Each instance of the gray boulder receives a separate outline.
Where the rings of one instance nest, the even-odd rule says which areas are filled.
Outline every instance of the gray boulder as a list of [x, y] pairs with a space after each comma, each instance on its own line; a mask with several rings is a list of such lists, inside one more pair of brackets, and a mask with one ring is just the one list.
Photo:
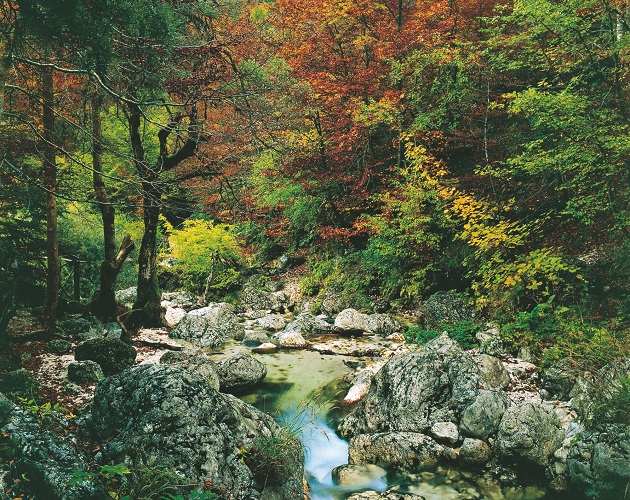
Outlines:
[[458, 461], [464, 465], [469, 466], [483, 466], [491, 459], [492, 455], [490, 447], [482, 440], [471, 438], [465, 438], [459, 450], [458, 457]]
[[459, 439], [459, 432], [458, 428], [456, 424], [452, 422], [437, 422], [432, 425], [430, 433], [438, 442], [453, 446]]
[[116, 291], [115, 294], [116, 301], [120, 302], [128, 308], [131, 309], [137, 297], [137, 287], [129, 287], [129, 288], [121, 290]]
[[[70, 500], [87, 498], [104, 498], [105, 493], [98, 494], [91, 485], [82, 485], [68, 486], [74, 470], [87, 470], [87, 458], [79, 453], [69, 437], [55, 435], [45, 430], [36, 422], [36, 417], [13, 405], [4, 395], [0, 394], [0, 432], [3, 436], [3, 441], [10, 445], [12, 465], [9, 472], [10, 478], [19, 480], [28, 477], [28, 490], [38, 498], [56, 500]], [[63, 416], [55, 416], [54, 425], [63, 424]], [[52, 414], [45, 418], [53, 418]]]
[[271, 341], [269, 337], [265, 332], [255, 331], [246, 332], [243, 339], [243, 344], [255, 346]]
[[509, 405], [508, 400], [505, 394], [486, 390], [482, 390], [478, 395], [472, 404], [465, 409], [462, 414], [460, 424], [460, 428], [462, 433], [467, 436], [484, 440], [496, 434], [503, 416]]
[[386, 314], [373, 314], [367, 316], [366, 325], [366, 332], [372, 333], [387, 337], [392, 334], [400, 331], [402, 328], [399, 322], [394, 318]]
[[46, 345], [46, 351], [54, 354], [61, 355], [68, 353], [72, 348], [72, 343], [69, 341], [61, 339], [54, 339], [56, 340], [49, 341]]
[[[211, 481], [214, 486], [227, 492], [231, 498], [244, 500], [262, 497], [277, 498], [297, 498], [302, 495], [303, 457], [301, 445], [282, 430], [269, 415], [261, 412], [232, 396], [216, 392], [201, 375], [179, 366], [140, 365], [103, 381], [96, 387], [92, 413], [92, 426], [94, 437], [103, 443], [97, 459], [102, 463], [123, 463], [137, 467], [161, 467], [172, 471], [192, 485]], [[273, 472], [278, 473], [267, 482]], [[264, 489], [262, 494], [254, 488]]]
[[444, 455], [446, 449], [430, 437], [420, 433], [404, 432], [389, 432], [385, 433], [362, 434], [351, 439], [349, 446], [349, 464], [373, 464], [386, 468], [407, 469], [430, 468], [435, 466]]
[[491, 356], [500, 357], [509, 354], [500, 335], [499, 328], [492, 324], [487, 324], [485, 328], [476, 333], [476, 338], [480, 345], [479, 349], [482, 354], [486, 354]]
[[387, 471], [379, 466], [372, 464], [346, 464], [334, 468], [331, 473], [334, 483], [343, 487], [356, 490], [378, 481], [386, 482]]
[[443, 335], [427, 343], [424, 350], [393, 356], [373, 378], [369, 392], [359, 407], [343, 420], [339, 427], [339, 432], [344, 436], [353, 436], [358, 434], [391, 431], [425, 433], [435, 422], [458, 422], [461, 414], [477, 397], [481, 380], [478, 368], [472, 357], [466, 353], [447, 334]]
[[[360, 493], [356, 493], [349, 496], [347, 500], [426, 500], [428, 497], [411, 493], [407, 493], [396, 491], [386, 491], [381, 493], [372, 490], [368, 490]], [[445, 497], [440, 496], [441, 500]]]
[[211, 387], [216, 390], [219, 390], [220, 384], [220, 378], [218, 372], [219, 371], [217, 363], [208, 358], [200, 349], [186, 349], [181, 351], [169, 351], [163, 354], [160, 360], [160, 364], [179, 365], [193, 370], [197, 373], [204, 377]]
[[172, 328], [176, 326], [187, 314], [185, 309], [179, 308], [167, 307], [165, 314], [165, 319], [168, 326]]
[[256, 319], [256, 324], [261, 328], [270, 331], [277, 331], [281, 330], [285, 328], [287, 324], [287, 320], [282, 316], [277, 314], [269, 315], [264, 317]]
[[583, 493], [589, 498], [601, 500], [613, 500], [625, 498], [630, 482], [630, 426], [619, 424], [601, 426], [592, 431], [583, 433], [573, 443], [570, 449], [567, 460], [571, 484]]
[[510, 384], [511, 380], [510, 376], [506, 368], [498, 358], [485, 354], [481, 354], [474, 357], [479, 367], [482, 376], [485, 381], [484, 385], [486, 389], [497, 390], [505, 389]]
[[273, 353], [279, 350], [278, 349], [278, 348], [275, 344], [268, 342], [261, 344], [258, 346], [253, 348], [252, 351], [253, 352], [261, 354], [266, 354]]
[[550, 367], [545, 370], [542, 376], [542, 388], [544, 391], [545, 398], [550, 400], [555, 399], [565, 401], [569, 401], [571, 391], [577, 381], [578, 373], [571, 360], [565, 358], [560, 360]]
[[39, 387], [39, 383], [28, 370], [21, 368], [19, 369], [0, 374], [0, 393], [9, 394], [13, 394], [29, 398], [36, 393]]
[[314, 335], [331, 332], [334, 330], [334, 326], [323, 319], [319, 318], [308, 312], [302, 312], [290, 323], [284, 329], [285, 332], [295, 332], [303, 336]]
[[96, 338], [84, 341], [75, 348], [75, 359], [78, 361], [94, 361], [100, 365], [105, 375], [112, 375], [132, 366], [137, 355], [136, 351], [132, 346], [117, 339]]
[[423, 303], [418, 312], [419, 324], [424, 327], [432, 327], [443, 322], [472, 321], [473, 317], [472, 311], [465, 300], [459, 295], [450, 291], [439, 291], [432, 295]]
[[102, 328], [103, 326], [102, 322], [93, 316], [86, 318], [81, 315], [72, 315], [60, 322], [60, 326], [63, 332], [68, 335], [75, 335], [86, 332], [97, 327]]
[[179, 291], [177, 292], [163, 292], [161, 296], [161, 306], [167, 308], [169, 307], [174, 308], [179, 308], [187, 310], [194, 308], [200, 300], [191, 293], [183, 291]]
[[236, 389], [253, 385], [261, 381], [267, 374], [267, 370], [264, 364], [257, 359], [248, 354], [236, 354], [224, 360], [220, 361], [217, 365], [220, 382], [222, 390], [229, 389]]
[[279, 332], [274, 335], [274, 339], [278, 341], [279, 345], [286, 348], [304, 348], [308, 346], [308, 342], [304, 338], [299, 332], [292, 330], [284, 330], [286, 331]]
[[555, 412], [542, 406], [529, 403], [525, 403], [517, 406], [508, 408], [501, 419], [497, 436], [497, 447], [502, 458], [509, 462], [526, 465], [544, 467], [550, 464], [550, 459], [555, 451], [561, 447], [564, 437], [560, 421]]
[[295, 306], [289, 296], [282, 291], [274, 290], [273, 282], [268, 281], [265, 286], [266, 288], [261, 288], [255, 285], [245, 285], [242, 290], [239, 304], [242, 311], [246, 312], [250, 311], [269, 310], [280, 313], [288, 312]]
[[244, 326], [240, 323], [238, 318], [235, 313], [235, 308], [231, 304], [223, 303], [218, 303], [199, 309], [191, 311], [185, 316], [181, 320], [169, 333], [169, 337], [174, 338], [179, 338], [198, 343], [204, 347], [217, 347], [223, 345], [228, 338], [232, 338], [238, 340], [242, 340], [244, 333]]
[[369, 316], [359, 312], [354, 309], [351, 308], [341, 311], [335, 319], [334, 327], [343, 332], [364, 332], [368, 330], [368, 322]]
[[79, 384], [84, 383], [97, 382], [105, 377], [103, 371], [99, 364], [93, 361], [88, 360], [86, 361], [80, 361], [72, 363], [68, 365], [68, 379], [71, 381]]
[[577, 381], [570, 393], [571, 403], [572, 408], [586, 420], [592, 420], [596, 417], [610, 417], [613, 415], [607, 415], [607, 408], [613, 408], [617, 405], [609, 405], [608, 402], [614, 399], [623, 388], [622, 381], [622, 377], [630, 377], [630, 357], [622, 362], [615, 362], [603, 367], [595, 374], [585, 374], [577, 379]]

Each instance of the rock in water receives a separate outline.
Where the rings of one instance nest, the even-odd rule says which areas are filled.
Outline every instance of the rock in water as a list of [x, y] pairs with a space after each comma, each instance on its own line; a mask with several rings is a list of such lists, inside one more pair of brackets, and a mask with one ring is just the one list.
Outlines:
[[[211, 387], [201, 375], [179, 366], [139, 365], [103, 381], [96, 388], [93, 405], [92, 424], [94, 436], [103, 442], [99, 458], [101, 462], [165, 468], [176, 473], [186, 482], [199, 485], [207, 481], [233, 499], [258, 499], [261, 494], [256, 489], [264, 489], [263, 496], [270, 498], [298, 498], [302, 495], [303, 455], [301, 446], [294, 438], [288, 437], [272, 418], [232, 396], [219, 393]], [[272, 481], [256, 484], [266, 472], [278, 472]]]
[[349, 464], [374, 464], [384, 467], [390, 467], [402, 469], [423, 468], [432, 468], [444, 456], [444, 448], [430, 437], [420, 433], [409, 433], [387, 432], [389, 433], [363, 434], [352, 439], [349, 444]]
[[402, 432], [427, 432], [435, 422], [457, 422], [464, 409], [475, 400], [480, 389], [481, 378], [478, 367], [473, 358], [462, 350], [457, 343], [444, 334], [426, 344], [424, 350], [392, 357], [374, 377], [368, 394], [361, 405], [342, 422], [339, 429], [342, 436], [353, 436], [365, 432], [397, 431]]
[[229, 389], [236, 389], [253, 385], [261, 381], [267, 375], [267, 370], [264, 364], [255, 358], [248, 354], [236, 354], [218, 363], [218, 372], [220, 379], [222, 390]]

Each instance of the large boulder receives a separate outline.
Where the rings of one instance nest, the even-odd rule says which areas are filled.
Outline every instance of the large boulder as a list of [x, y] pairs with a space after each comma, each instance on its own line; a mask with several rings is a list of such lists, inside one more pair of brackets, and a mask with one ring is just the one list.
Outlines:
[[23, 368], [19, 368], [19, 369], [6, 372], [7, 373], [0, 373], [0, 393], [17, 395], [28, 398], [32, 397], [33, 394], [37, 393], [39, 386], [38, 382], [29, 371]]
[[112, 375], [132, 366], [135, 360], [137, 354], [135, 349], [130, 345], [117, 339], [95, 338], [80, 343], [75, 349], [75, 359], [78, 361], [94, 361], [100, 365], [105, 375]]
[[272, 337], [278, 342], [281, 347], [288, 348], [305, 348], [308, 346], [308, 342], [304, 338], [299, 332], [292, 330], [286, 330], [277, 333]]
[[418, 312], [419, 321], [419, 325], [427, 328], [433, 327], [443, 322], [472, 321], [473, 317], [472, 311], [464, 298], [460, 295], [450, 291], [439, 291], [432, 295], [423, 303]]
[[481, 375], [485, 381], [484, 385], [486, 389], [495, 390], [505, 389], [511, 383], [511, 378], [506, 368], [498, 358], [484, 354], [480, 354], [474, 357], [480, 369]]
[[[70, 438], [54, 434], [45, 430], [39, 425], [35, 416], [15, 406], [4, 395], [0, 394], [0, 434], [2, 435], [3, 457], [11, 461], [9, 477], [18, 481], [28, 478], [28, 490], [38, 498], [56, 500], [90, 499], [105, 498], [105, 493], [98, 494], [90, 484], [70, 486], [73, 471], [87, 470], [87, 458], [79, 453]], [[45, 417], [45, 423], [57, 426], [63, 424], [63, 417], [52, 413]]]
[[342, 421], [338, 429], [343, 436], [354, 436], [358, 434], [391, 431], [425, 433], [435, 422], [458, 422], [461, 414], [477, 397], [482, 381], [478, 367], [473, 358], [462, 350], [455, 341], [445, 334], [427, 343], [424, 350], [393, 356], [373, 378], [369, 392], [359, 407]]
[[165, 319], [168, 326], [172, 328], [176, 326], [187, 314], [185, 309], [179, 308], [167, 307], [165, 314]]
[[179, 291], [177, 292], [163, 292], [161, 296], [161, 306], [167, 308], [179, 308], [187, 310], [191, 309], [197, 305], [199, 301], [199, 299], [191, 293], [183, 291]]
[[116, 291], [115, 294], [116, 301], [120, 302], [128, 308], [131, 309], [137, 298], [137, 287], [129, 287], [129, 288]]
[[462, 414], [460, 424], [460, 429], [464, 435], [484, 440], [496, 434], [503, 416], [509, 405], [507, 397], [502, 393], [485, 390], [482, 389], [472, 404], [465, 409]]
[[238, 318], [235, 313], [235, 308], [231, 304], [223, 303], [216, 303], [203, 308], [191, 311], [185, 316], [180, 321], [169, 333], [169, 337], [174, 338], [179, 338], [198, 343], [202, 346], [207, 347], [217, 347], [223, 345], [228, 338], [232, 338], [240, 341], [244, 335], [244, 325], [240, 323]]
[[88, 361], [80, 361], [68, 364], [68, 379], [71, 381], [79, 384], [84, 383], [95, 383], [104, 378], [104, 375], [101, 367], [97, 362], [86, 360]]
[[302, 312], [290, 323], [284, 329], [285, 332], [295, 332], [303, 336], [314, 335], [331, 332], [334, 330], [334, 326], [321, 318], [315, 316], [311, 313], [307, 312]]
[[179, 365], [192, 370], [204, 377], [210, 386], [215, 390], [219, 390], [220, 386], [220, 381], [218, 365], [214, 361], [210, 359], [199, 349], [185, 349], [181, 351], [169, 351], [163, 354], [160, 359], [160, 364]]
[[293, 302], [287, 294], [280, 290], [276, 290], [276, 284], [268, 280], [256, 280], [254, 279], [245, 284], [241, 292], [239, 307], [243, 312], [266, 310], [281, 313], [289, 312], [294, 306]]
[[301, 446], [275, 423], [272, 418], [232, 396], [220, 393], [213, 389], [202, 376], [191, 370], [178, 366], [140, 365], [103, 381], [96, 387], [92, 413], [92, 426], [95, 439], [103, 443], [97, 458], [102, 462], [164, 468], [172, 471], [188, 484], [211, 484], [231, 499], [256, 499], [262, 496], [268, 498], [297, 498], [302, 496], [303, 455]]
[[464, 440], [459, 450], [457, 458], [460, 463], [467, 466], [483, 466], [491, 459], [492, 453], [488, 444], [481, 440], [467, 437]]
[[570, 398], [570, 393], [577, 381], [578, 375], [578, 371], [570, 359], [566, 358], [560, 360], [545, 370], [542, 376], [542, 388], [545, 399], [568, 401]]
[[570, 478], [572, 485], [582, 492], [589, 498], [601, 500], [611, 500], [625, 498], [628, 492], [628, 486], [630, 482], [630, 426], [619, 424], [601, 426], [592, 431], [582, 433], [574, 440], [569, 452], [567, 460]]
[[508, 462], [529, 466], [547, 467], [554, 452], [562, 446], [564, 435], [559, 418], [554, 411], [543, 406], [530, 403], [524, 403], [517, 406], [511, 407], [506, 410], [500, 422], [497, 437], [497, 446], [501, 457]]
[[374, 464], [386, 468], [392, 468], [414, 470], [434, 467], [445, 454], [445, 448], [439, 444], [430, 437], [420, 433], [402, 432], [385, 432], [387, 433], [362, 434], [351, 439], [349, 445], [349, 464]]
[[361, 313], [351, 308], [345, 309], [339, 313], [335, 320], [334, 326], [342, 332], [365, 332], [368, 328], [368, 321], [369, 315]]
[[246, 331], [243, 340], [243, 344], [250, 346], [257, 346], [264, 343], [270, 342], [270, 337], [265, 332], [259, 331]]
[[372, 333], [387, 337], [388, 336], [400, 331], [402, 328], [399, 322], [394, 318], [386, 314], [372, 314], [367, 317], [366, 326], [366, 332]]
[[268, 315], [263, 317], [256, 320], [256, 324], [261, 328], [268, 331], [279, 331], [285, 328], [287, 324], [287, 320], [283, 316], [276, 314]]
[[571, 403], [572, 408], [586, 421], [607, 420], [616, 420], [620, 415], [612, 415], [611, 413], [622, 411], [614, 401], [620, 391], [625, 391], [622, 381], [623, 377], [630, 377], [630, 357], [623, 361], [617, 361], [603, 367], [594, 374], [584, 374], [578, 378], [570, 393]]
[[222, 390], [229, 389], [237, 389], [253, 385], [261, 381], [267, 374], [267, 370], [264, 364], [257, 359], [250, 355], [244, 354], [236, 354], [219, 362], [217, 366]]

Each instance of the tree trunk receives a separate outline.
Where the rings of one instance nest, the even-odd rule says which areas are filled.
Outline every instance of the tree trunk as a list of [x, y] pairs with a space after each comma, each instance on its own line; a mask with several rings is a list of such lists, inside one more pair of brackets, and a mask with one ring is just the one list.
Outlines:
[[156, 254], [157, 232], [161, 207], [161, 191], [157, 185], [158, 177], [155, 168], [151, 169], [146, 165], [140, 132], [141, 112], [139, 106], [133, 103], [128, 103], [128, 120], [130, 137], [136, 170], [142, 182], [143, 196], [143, 214], [144, 232], [139, 252], [138, 261], [139, 269], [137, 285], [137, 296], [134, 308], [135, 313], [127, 319], [127, 323], [132, 329], [140, 326], [166, 326], [164, 310], [161, 306], [161, 299], [157, 282]]
[[107, 193], [103, 177], [102, 149], [102, 128], [100, 112], [102, 104], [100, 96], [95, 93], [92, 97], [91, 119], [93, 144], [92, 151], [93, 173], [93, 186], [98, 203], [103, 225], [104, 247], [104, 260], [101, 265], [100, 274], [100, 288], [98, 294], [87, 307], [86, 311], [105, 321], [113, 321], [119, 313], [115, 297], [115, 284], [119, 273], [128, 255], [135, 247], [130, 235], [125, 236], [118, 252], [116, 252], [115, 233], [115, 211]]
[[157, 187], [148, 183], [143, 183], [144, 195], [144, 215], [143, 219], [144, 225], [144, 232], [139, 252], [138, 262], [139, 268], [137, 287], [137, 297], [133, 309], [142, 309], [140, 320], [144, 326], [165, 326], [166, 323], [157, 281], [156, 247], [157, 241], [157, 233], [160, 211], [160, 198], [161, 194]]
[[2, 53], [0, 57], [0, 123], [2, 123], [4, 112], [5, 89], [9, 76], [12, 65], [13, 51], [17, 34], [17, 15], [16, 11], [10, 3], [6, 6], [10, 9], [4, 13], [5, 17], [4, 22], [10, 26], [12, 26], [4, 33], [5, 39], [2, 48]]
[[2, 55], [0, 58], [0, 123], [2, 122], [4, 113], [4, 104], [5, 88], [9, 75], [12, 63], [12, 41], [9, 37], [4, 44]]
[[136, 103], [128, 102], [128, 123], [135, 168], [142, 182], [143, 198], [143, 212], [144, 232], [138, 259], [139, 269], [136, 301], [134, 305], [135, 312], [127, 321], [127, 325], [134, 328], [140, 325], [147, 326], [166, 326], [157, 280], [156, 250], [158, 225], [162, 206], [162, 188], [159, 183], [162, 174], [173, 169], [194, 154], [201, 139], [196, 120], [196, 108], [192, 109], [189, 115], [191, 122], [189, 136], [182, 146], [169, 156], [168, 149], [168, 138], [178, 127], [185, 115], [181, 113], [169, 116], [169, 122], [158, 131], [159, 155], [157, 160], [150, 168], [147, 163], [140, 133], [141, 111]]
[[47, 258], [46, 297], [43, 313], [43, 319], [48, 332], [52, 334], [54, 330], [59, 298], [60, 274], [60, 265], [57, 236], [57, 182], [56, 149], [54, 141], [54, 117], [53, 108], [54, 104], [53, 71], [52, 67], [46, 66], [42, 68], [43, 134], [44, 143], [43, 147], [44, 159], [44, 184], [46, 191], [46, 208], [47, 234], [46, 238]]

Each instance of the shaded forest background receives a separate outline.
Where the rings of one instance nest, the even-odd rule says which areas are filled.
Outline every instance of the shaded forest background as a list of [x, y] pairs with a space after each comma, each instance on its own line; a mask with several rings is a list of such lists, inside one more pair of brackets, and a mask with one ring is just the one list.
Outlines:
[[120, 315], [113, 290], [138, 285], [138, 299], [126, 319], [130, 327], [161, 323], [160, 289], [186, 288], [216, 300], [232, 299], [248, 266], [261, 266], [287, 255], [302, 273], [301, 288], [317, 305], [328, 294], [363, 309], [411, 311], [438, 289], [463, 293], [484, 317], [504, 323], [503, 336], [516, 348], [529, 345], [549, 362], [567, 355], [598, 364], [627, 351], [630, 310], [630, 160], [630, 12], [626, 1], [475, 0], [279, 1], [131, 0], [91, 2], [86, 0], [3, 0], [0, 15], [0, 241], [3, 308], [0, 331], [16, 307], [41, 307], [45, 326], [53, 332], [56, 317], [68, 308], [65, 258], [84, 260], [81, 290], [88, 311], [109, 320]]

